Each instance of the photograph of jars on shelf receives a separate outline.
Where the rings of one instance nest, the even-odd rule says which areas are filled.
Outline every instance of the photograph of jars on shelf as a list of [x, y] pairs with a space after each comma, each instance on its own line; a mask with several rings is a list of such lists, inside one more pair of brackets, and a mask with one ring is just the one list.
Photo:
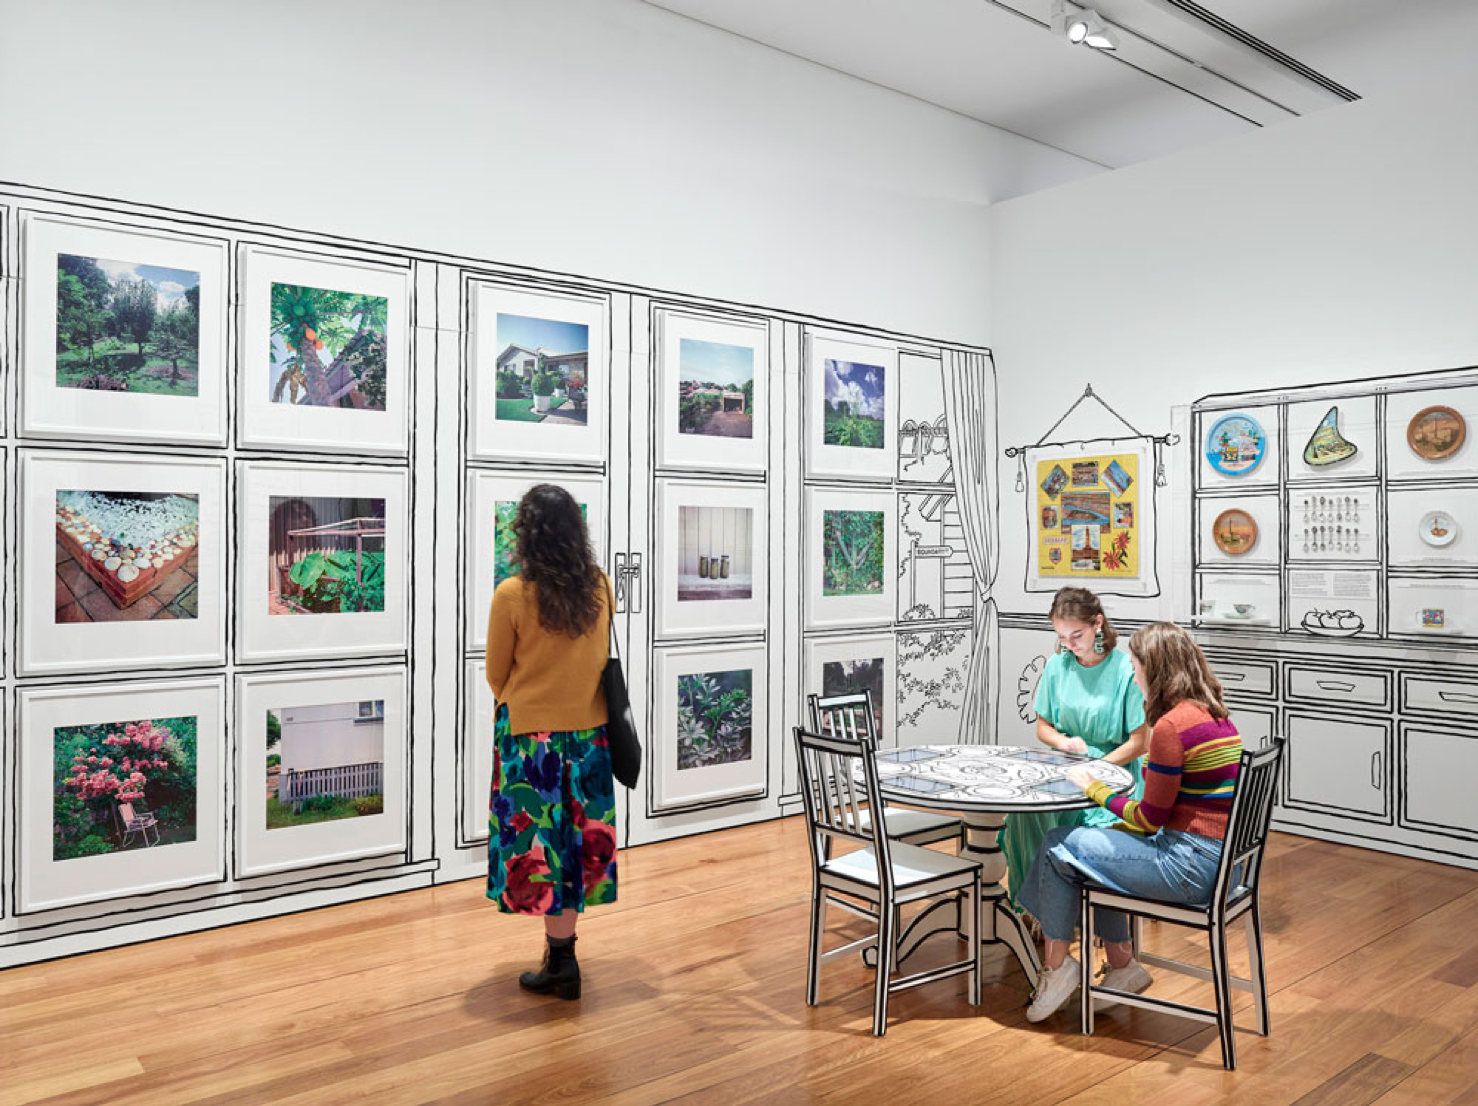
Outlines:
[[1293, 562], [1375, 562], [1379, 560], [1379, 525], [1376, 488], [1343, 486], [1291, 490], [1288, 494], [1288, 561]]

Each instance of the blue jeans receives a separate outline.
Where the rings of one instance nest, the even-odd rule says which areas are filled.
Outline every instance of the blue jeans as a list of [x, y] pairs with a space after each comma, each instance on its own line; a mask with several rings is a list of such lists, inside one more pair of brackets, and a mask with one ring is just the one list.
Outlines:
[[[1194, 905], [1209, 902], [1222, 848], [1222, 840], [1165, 828], [1149, 838], [1114, 828], [1079, 826], [1050, 830], [1016, 900], [1039, 920], [1046, 938], [1065, 941], [1072, 939], [1080, 914], [1080, 889], [1089, 882], [1121, 892]], [[1128, 916], [1116, 911], [1099, 910], [1095, 914], [1094, 927], [1105, 942], [1129, 941]]]

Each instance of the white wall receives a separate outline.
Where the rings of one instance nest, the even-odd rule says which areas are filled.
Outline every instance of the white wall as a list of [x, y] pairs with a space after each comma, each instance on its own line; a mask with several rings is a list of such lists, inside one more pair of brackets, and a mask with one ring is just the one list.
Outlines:
[[[1478, 94], [1478, 71], [1448, 83], [1336, 108], [1279, 127], [996, 205], [992, 210], [993, 343], [999, 376], [1003, 445], [1033, 443], [1089, 383], [1144, 433], [1170, 430], [1170, 408], [1215, 393], [1456, 367], [1478, 362], [1478, 226], [1473, 200], [1478, 160], [1471, 106]], [[1022, 495], [1013, 492], [1014, 463], [1003, 458], [1001, 608], [1008, 612], [1045, 612], [1050, 597], [1021, 589], [1028, 546]], [[1186, 616], [1163, 599], [1113, 601], [1109, 608], [1134, 617]], [[1170, 496], [1161, 497], [1161, 589], [1172, 587]], [[1076, 438], [1114, 430], [1111, 419], [1076, 419], [1063, 429]], [[1002, 670], [1009, 677], [1020, 667], [1007, 655]]]
[[187, 3], [180, 0], [0, 0], [0, 178], [570, 272], [847, 319], [955, 341], [986, 341], [988, 202], [1096, 171], [1097, 166], [632, 0], [434, 0], [254, 0], [250, 3]]

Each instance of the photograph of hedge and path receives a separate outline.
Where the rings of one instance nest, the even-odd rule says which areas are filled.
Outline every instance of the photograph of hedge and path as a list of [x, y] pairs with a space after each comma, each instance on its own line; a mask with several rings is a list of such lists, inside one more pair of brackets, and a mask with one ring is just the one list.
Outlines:
[[363, 700], [267, 710], [266, 771], [266, 828], [270, 830], [383, 813], [383, 792], [385, 713], [383, 700]]
[[588, 418], [589, 358], [589, 329], [586, 325], [536, 317], [502, 313], [497, 314], [496, 405], [495, 419], [506, 421], [537, 422], [552, 425], [586, 425]]
[[680, 342], [678, 429], [680, 433], [720, 437], [753, 438], [754, 350], [748, 347], [683, 338]]

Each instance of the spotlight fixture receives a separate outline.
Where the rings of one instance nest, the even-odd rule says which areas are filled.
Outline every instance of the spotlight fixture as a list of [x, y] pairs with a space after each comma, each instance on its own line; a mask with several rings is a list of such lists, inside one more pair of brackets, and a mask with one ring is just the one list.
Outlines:
[[1069, 43], [1085, 45], [1093, 49], [1110, 50], [1117, 48], [1119, 41], [1117, 34], [1107, 26], [1097, 12], [1090, 9], [1072, 9], [1066, 0], [1054, 0], [1051, 12], [1051, 28], [1053, 33], [1065, 38]]

